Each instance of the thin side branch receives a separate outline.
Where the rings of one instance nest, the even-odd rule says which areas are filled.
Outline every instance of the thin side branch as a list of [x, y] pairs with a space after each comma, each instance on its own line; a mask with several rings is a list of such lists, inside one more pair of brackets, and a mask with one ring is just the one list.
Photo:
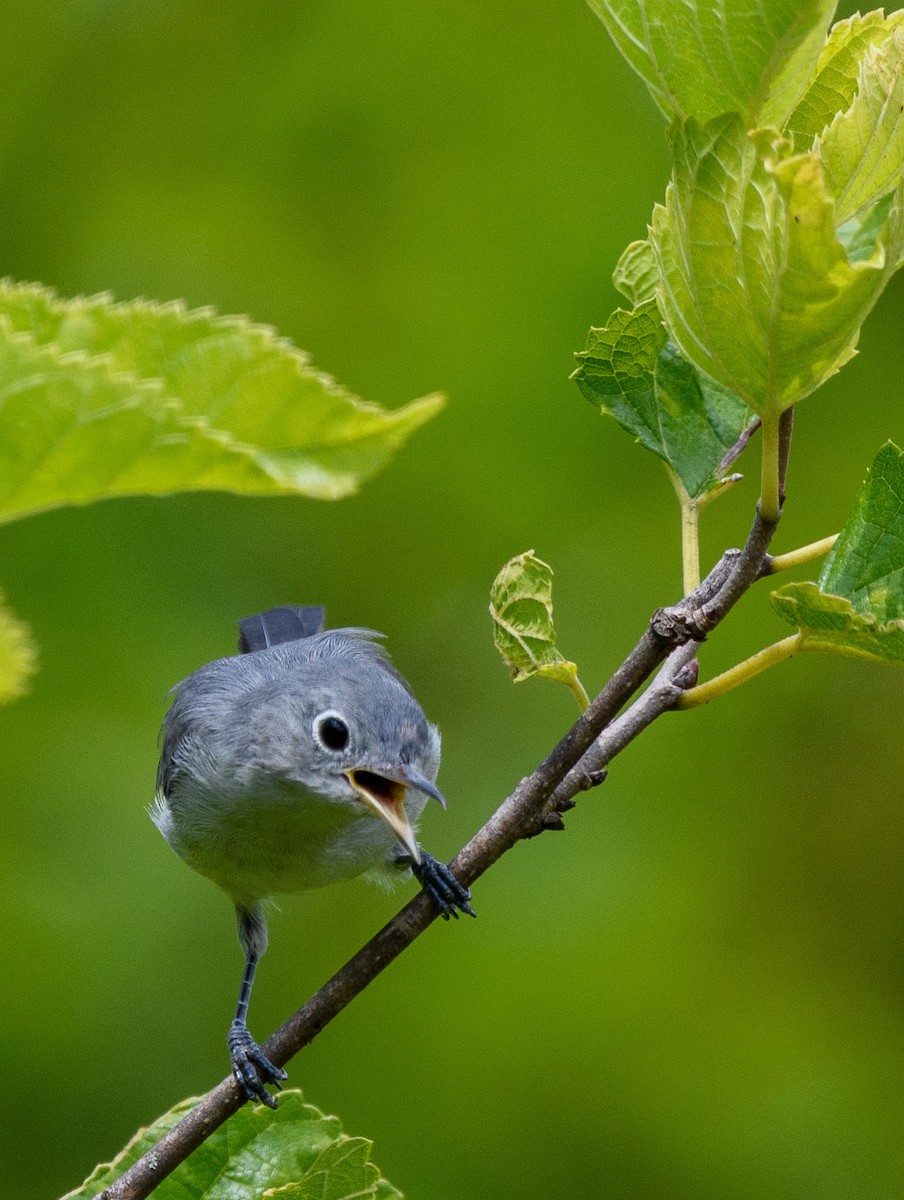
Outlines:
[[759, 651], [747, 659], [698, 686], [690, 688], [679, 698], [677, 706], [683, 710], [703, 705], [743, 684], [771, 667], [800, 652], [805, 646], [803, 635], [799, 631]]
[[715, 469], [714, 474], [717, 477], [725, 474], [745, 449], [753, 435], [761, 428], [762, 420], [757, 416], [741, 433], [736, 442], [726, 453]]
[[782, 413], [779, 422], [779, 495], [780, 507], [784, 505], [786, 497], [786, 484], [794, 420], [794, 410], [793, 406]]
[[779, 418], [771, 414], [764, 419], [762, 430], [762, 447], [761, 487], [759, 505], [762, 512], [767, 519], [777, 519], [781, 509], [781, 495], [779, 453]]
[[[725, 615], [758, 575], [778, 520], [766, 521], [758, 513], [743, 551], [727, 551], [702, 583], [677, 605], [657, 611], [641, 639], [572, 728], [531, 775], [520, 784], [450, 864], [458, 878], [469, 886], [518, 842], [551, 827], [549, 815], [572, 808], [572, 796], [601, 779], [603, 766], [664, 711], [675, 707], [682, 691], [697, 681], [691, 665], [698, 643]], [[277, 1065], [284, 1066], [436, 919], [435, 906], [421, 893], [412, 900], [264, 1044], [264, 1053]], [[218, 1085], [152, 1149], [103, 1192], [101, 1200], [142, 1200], [244, 1103], [231, 1076]], [[616, 721], [617, 714], [660, 664], [669, 659], [649, 689]]]
[[604, 773], [605, 766], [655, 720], [666, 712], [679, 707], [686, 688], [693, 686], [696, 680], [695, 657], [697, 648], [695, 643], [688, 643], [672, 652], [647, 690], [602, 732], [574, 770], [567, 775], [552, 795], [550, 807], [556, 811], [565, 811], [573, 805], [573, 797], [586, 788], [586, 780]]
[[783, 554], [773, 556], [769, 555], [765, 557], [761, 571], [761, 576], [775, 574], [787, 569], [793, 569], [821, 557], [830, 551], [839, 537], [837, 533]]

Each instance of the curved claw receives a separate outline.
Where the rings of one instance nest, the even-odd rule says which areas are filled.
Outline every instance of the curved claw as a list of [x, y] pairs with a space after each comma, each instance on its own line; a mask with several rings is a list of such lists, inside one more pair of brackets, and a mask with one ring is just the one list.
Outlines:
[[253, 1038], [243, 1022], [233, 1021], [227, 1040], [232, 1066], [232, 1073], [240, 1090], [248, 1101], [256, 1100], [273, 1109], [277, 1106], [276, 1098], [268, 1092], [265, 1084], [269, 1083], [280, 1089], [282, 1081], [287, 1078], [287, 1073], [268, 1059]]
[[451, 917], [458, 918], [460, 911], [474, 917], [476, 914], [470, 904], [471, 892], [456, 879], [449, 867], [425, 852], [421, 851], [421, 863], [411, 863], [412, 872], [418, 880], [423, 890], [436, 904], [443, 919], [447, 920]]

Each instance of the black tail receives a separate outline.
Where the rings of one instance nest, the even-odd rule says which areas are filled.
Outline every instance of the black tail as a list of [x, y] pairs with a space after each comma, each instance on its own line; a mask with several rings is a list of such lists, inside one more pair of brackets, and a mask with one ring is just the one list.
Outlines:
[[261, 650], [278, 644], [306, 638], [322, 632], [325, 621], [325, 609], [320, 606], [280, 606], [240, 620], [238, 649], [240, 654]]

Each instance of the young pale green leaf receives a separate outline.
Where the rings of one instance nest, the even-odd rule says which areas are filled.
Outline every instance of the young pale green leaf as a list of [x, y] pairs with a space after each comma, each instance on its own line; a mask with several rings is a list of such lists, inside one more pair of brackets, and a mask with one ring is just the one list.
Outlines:
[[501, 569], [492, 585], [490, 611], [494, 624], [494, 638], [497, 649], [517, 683], [538, 674], [562, 683], [574, 690], [577, 684], [577, 669], [575, 664], [564, 659], [556, 647], [557, 638], [553, 620], [552, 593], [552, 570], [546, 563], [537, 558], [532, 550], [513, 558]]
[[759, 0], [758, 4], [712, 3], [708, 0], [687, 0], [679, 5], [672, 0], [587, 0], [624, 57], [645, 82], [655, 102], [668, 119], [693, 117], [702, 123], [728, 111], [742, 114], [746, 129], [756, 124], [781, 124], [796, 105], [819, 57], [836, 0]]
[[613, 284], [630, 302], [635, 308], [654, 297], [659, 280], [658, 266], [653, 248], [648, 239], [632, 242], [623, 252], [613, 272]]
[[0, 703], [5, 703], [22, 694], [25, 689], [28, 678], [36, 670], [37, 652], [28, 627], [18, 620], [0, 598]]
[[817, 62], [816, 69], [807, 89], [785, 125], [785, 131], [793, 136], [795, 150], [801, 152], [811, 148], [815, 138], [825, 130], [839, 114], [849, 109], [857, 93], [861, 64], [868, 51], [883, 44], [894, 29], [904, 27], [904, 10], [886, 16], [881, 9], [862, 16], [858, 14], [834, 24]]
[[857, 92], [849, 108], [841, 111], [814, 143], [825, 170], [827, 187], [835, 200], [835, 224], [841, 224], [872, 208], [898, 186], [904, 161], [904, 29], [896, 27], [879, 46], [867, 46], [860, 63]]
[[861, 615], [846, 598], [821, 592], [816, 583], [790, 583], [770, 595], [770, 601], [777, 614], [789, 624], [799, 629], [810, 647], [876, 660], [904, 664], [904, 621], [880, 622], [870, 615]]
[[782, 618], [800, 629], [807, 644], [904, 664], [904, 453], [891, 443], [882, 448], [872, 465], [853, 512], [825, 562], [818, 583], [799, 583], [787, 585], [770, 596], [773, 606]]
[[219, 489], [251, 494], [302, 494], [331, 500], [350, 493], [386, 462], [393, 452], [442, 405], [441, 397], [429, 397], [392, 412], [361, 402], [328, 377], [314, 370], [300, 351], [268, 329], [236, 317], [219, 317], [209, 310], [186, 311], [180, 304], [114, 303], [107, 297], [62, 301], [43, 287], [5, 283], [0, 286], [0, 521], [53, 506], [139, 492], [162, 494], [180, 490]]
[[822, 166], [816, 154], [790, 155], [790, 144], [771, 129], [748, 135], [738, 116], [726, 116], [701, 127], [693, 121], [674, 128], [672, 136], [675, 167], [664, 205], [655, 208], [651, 234], [663, 282], [658, 296], [668, 332], [686, 358], [744, 400], [762, 416], [774, 416], [809, 394], [853, 356], [861, 325], [899, 261], [904, 243], [904, 206], [897, 192], [869, 254], [857, 232], [872, 225], [869, 211], [846, 236], [858, 244], [858, 258], [851, 258], [837, 235], [833, 200], [826, 190]]
[[[382, 1200], [402, 1197], [385, 1179], [370, 1161], [371, 1142], [343, 1135], [338, 1118], [328, 1117], [304, 1102], [301, 1092], [293, 1089], [281, 1093], [277, 1109], [246, 1105], [210, 1136], [177, 1170], [158, 1184], [154, 1192], [155, 1200], [247, 1200], [251, 1197], [286, 1197], [290, 1200], [359, 1200], [369, 1196]], [[93, 1200], [150, 1148], [198, 1102], [194, 1099], [184, 1101], [136, 1135], [112, 1163], [99, 1166], [81, 1187], [67, 1194], [62, 1200]]]
[[719, 485], [721, 462], [754, 418], [750, 409], [737, 396], [693, 368], [667, 339], [655, 301], [649, 301], [630, 312], [615, 310], [606, 327], [590, 330], [586, 350], [575, 355], [580, 365], [573, 375], [583, 395], [672, 468], [690, 499], [700, 499]]

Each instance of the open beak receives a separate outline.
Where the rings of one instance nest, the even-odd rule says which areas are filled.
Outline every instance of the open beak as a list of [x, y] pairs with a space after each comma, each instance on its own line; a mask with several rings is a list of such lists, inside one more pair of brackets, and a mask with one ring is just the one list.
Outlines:
[[421, 863], [421, 855], [404, 806], [406, 788], [411, 787], [435, 799], [445, 808], [447, 803], [441, 792], [423, 776], [407, 766], [376, 772], [361, 768], [354, 768], [344, 773], [366, 806], [389, 827], [408, 852], [414, 863]]

